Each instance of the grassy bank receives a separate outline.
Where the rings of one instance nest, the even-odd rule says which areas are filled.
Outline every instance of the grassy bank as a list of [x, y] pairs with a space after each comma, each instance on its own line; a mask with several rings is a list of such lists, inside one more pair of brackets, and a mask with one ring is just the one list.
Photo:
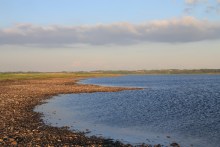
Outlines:
[[28, 72], [30, 73], [0, 73], [0, 80], [20, 80], [37, 79], [43, 79], [60, 78], [78, 78], [95, 77], [102, 77], [117, 76], [121, 74], [115, 73], [107, 73], [85, 72], [71, 72], [67, 73], [63, 72], [59, 73], [50, 73], [32, 72], [34, 73]]
[[152, 74], [220, 74], [220, 69], [193, 69], [189, 70], [181, 69], [183, 70], [177, 69], [168, 69], [166, 70], [140, 70], [130, 71], [126, 70], [108, 71], [103, 71], [83, 72], [56, 72], [54, 73], [50, 72], [46, 73], [36, 72], [20, 72], [14, 73], [10, 72], [6, 73], [0, 73], [0, 80], [4, 80], [8, 79], [12, 80], [13, 79], [19, 80], [17, 79], [37, 79], [56, 78], [66, 78], [85, 77], [95, 77], [114, 76], [132, 74], [147, 74], [145, 75]]

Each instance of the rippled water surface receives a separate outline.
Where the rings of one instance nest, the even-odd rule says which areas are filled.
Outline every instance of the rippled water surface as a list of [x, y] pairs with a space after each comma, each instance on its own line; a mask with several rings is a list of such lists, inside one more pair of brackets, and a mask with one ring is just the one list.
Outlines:
[[41, 112], [45, 115], [44, 120], [48, 123], [55, 126], [68, 126], [75, 130], [84, 131], [88, 129], [91, 131], [90, 135], [99, 135], [115, 139], [134, 144], [143, 142], [152, 144], [159, 143], [167, 145], [175, 141], [182, 145], [187, 147], [192, 145], [196, 147], [214, 147], [220, 145], [220, 75], [143, 75], [139, 76], [129, 76], [106, 78], [98, 78], [88, 79], [80, 82], [86, 84], [93, 84], [113, 86], [140, 87], [145, 89], [139, 90], [116, 92], [112, 92], [102, 93], [104, 92], [85, 94], [70, 94], [57, 96], [42, 105], [37, 107], [36, 111]]

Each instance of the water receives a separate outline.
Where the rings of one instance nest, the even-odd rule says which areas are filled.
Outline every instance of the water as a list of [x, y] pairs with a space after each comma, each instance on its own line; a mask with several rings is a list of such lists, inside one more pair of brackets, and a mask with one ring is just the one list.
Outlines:
[[184, 146], [188, 147], [192, 145], [195, 147], [216, 147], [220, 145], [220, 75], [146, 75], [144, 76], [129, 76], [106, 78], [98, 78], [88, 79], [80, 82], [86, 84], [92, 84], [112, 86], [137, 87], [142, 87], [144, 90], [137, 90], [117, 92], [102, 92], [86, 94], [70, 94], [57, 96], [42, 105], [37, 107], [35, 111], [42, 112], [45, 116], [43, 121], [54, 126], [68, 126], [72, 129], [82, 131], [91, 131], [90, 135], [98, 135], [115, 139], [128, 143], [137, 144], [143, 142], [153, 144], [160, 143], [167, 146], [174, 141]]

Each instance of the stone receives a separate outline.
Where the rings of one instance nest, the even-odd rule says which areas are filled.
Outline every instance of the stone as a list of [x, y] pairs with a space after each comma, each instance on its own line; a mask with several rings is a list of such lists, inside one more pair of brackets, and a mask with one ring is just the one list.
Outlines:
[[15, 141], [14, 141], [10, 143], [12, 144], [10, 145], [17, 146], [17, 142]]
[[15, 141], [15, 139], [13, 138], [9, 138], [10, 143], [11, 142]]
[[175, 143], [171, 143], [170, 146], [175, 147], [180, 147], [180, 145], [179, 144], [174, 142]]

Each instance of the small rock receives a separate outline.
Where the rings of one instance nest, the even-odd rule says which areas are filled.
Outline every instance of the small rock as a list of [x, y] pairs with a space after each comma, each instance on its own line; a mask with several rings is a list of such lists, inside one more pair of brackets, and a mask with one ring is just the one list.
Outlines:
[[5, 135], [3, 138], [3, 141], [7, 141], [8, 139], [7, 135], [6, 137]]
[[15, 141], [14, 140], [11, 144], [11, 145], [16, 146], [17, 146], [17, 142]]
[[179, 144], [174, 142], [175, 143], [171, 143], [170, 146], [176, 147], [180, 147], [180, 145]]
[[9, 138], [9, 142], [12, 142], [16, 140], [13, 138]]

